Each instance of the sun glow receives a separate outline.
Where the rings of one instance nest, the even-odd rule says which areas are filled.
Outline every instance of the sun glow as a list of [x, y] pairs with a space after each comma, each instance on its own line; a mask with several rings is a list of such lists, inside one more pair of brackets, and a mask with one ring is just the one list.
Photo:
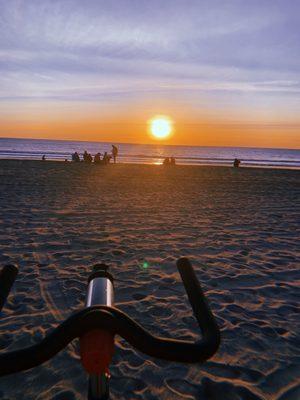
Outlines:
[[150, 132], [153, 137], [160, 140], [168, 138], [171, 135], [172, 131], [172, 122], [168, 117], [164, 116], [156, 116], [149, 121], [150, 128]]

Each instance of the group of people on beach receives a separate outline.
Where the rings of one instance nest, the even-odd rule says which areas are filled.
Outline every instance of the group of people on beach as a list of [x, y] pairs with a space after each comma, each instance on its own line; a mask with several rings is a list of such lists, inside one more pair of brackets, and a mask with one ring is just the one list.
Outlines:
[[[107, 153], [109, 152], [104, 152], [103, 157], [101, 153], [99, 152], [94, 155], [94, 157], [89, 153], [85, 150], [81, 159], [79, 154], [76, 150], [72, 155], [72, 162], [76, 162], [92, 163], [106, 165], [110, 163], [112, 158], [115, 164], [117, 159], [118, 153], [118, 148], [116, 145], [112, 145], [111, 155]], [[176, 166], [176, 161], [173, 156], [171, 157], [166, 157], [163, 161], [162, 165], [166, 167], [167, 166]], [[233, 161], [233, 168], [240, 168], [241, 160], [236, 157]], [[45, 161], [47, 156], [43, 155], [41, 160]], [[69, 161], [66, 158], [65, 161]]]
[[163, 165], [166, 166], [172, 166], [176, 165], [176, 161], [174, 157], [166, 157], [163, 162]]
[[81, 161], [79, 153], [77, 151], [72, 154], [72, 161], [75, 162], [80, 162], [82, 161], [86, 163], [90, 163], [95, 162], [93, 163], [105, 165], [109, 164], [112, 158], [115, 164], [117, 159], [118, 154], [118, 150], [117, 146], [113, 145], [112, 146], [111, 154], [106, 153], [105, 151], [102, 158], [101, 159], [102, 154], [99, 152], [94, 155], [94, 157], [89, 153], [85, 150], [83, 154], [83, 158]]

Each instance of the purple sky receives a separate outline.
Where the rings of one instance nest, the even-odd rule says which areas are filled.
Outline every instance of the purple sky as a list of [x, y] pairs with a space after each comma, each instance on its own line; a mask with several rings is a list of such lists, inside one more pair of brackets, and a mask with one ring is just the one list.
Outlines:
[[300, 0], [241, 1], [151, 0], [70, 1], [66, 0], [0, 0], [0, 117], [9, 118], [19, 107], [25, 114], [29, 110], [39, 110], [54, 102], [66, 108], [121, 107], [128, 102], [155, 96], [160, 99], [178, 99], [187, 108], [215, 109], [225, 113], [229, 110], [236, 118], [261, 119], [270, 122], [299, 122], [300, 105]]

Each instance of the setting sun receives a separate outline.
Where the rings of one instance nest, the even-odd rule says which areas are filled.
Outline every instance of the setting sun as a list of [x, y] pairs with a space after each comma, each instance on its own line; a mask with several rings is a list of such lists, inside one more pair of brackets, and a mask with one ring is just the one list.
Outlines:
[[169, 137], [171, 135], [172, 131], [172, 122], [168, 117], [164, 116], [157, 116], [150, 120], [150, 129], [151, 135], [157, 139], [165, 139]]

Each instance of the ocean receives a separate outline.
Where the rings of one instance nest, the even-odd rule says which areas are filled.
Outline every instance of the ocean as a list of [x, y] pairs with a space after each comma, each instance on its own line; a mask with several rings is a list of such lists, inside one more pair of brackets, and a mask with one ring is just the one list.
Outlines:
[[[235, 147], [214, 147], [192, 146], [185, 146], [154, 144], [139, 144], [115, 143], [119, 149], [119, 154], [118, 161], [125, 163], [137, 163], [160, 164], [165, 157], [175, 157], [177, 164], [208, 165], [232, 165], [233, 158], [240, 158], [242, 166], [292, 168], [300, 169], [300, 150], [292, 149], [277, 149], [257, 148]], [[27, 159], [40, 160], [44, 154], [47, 160], [71, 160], [71, 154], [76, 151], [82, 155], [85, 149], [93, 155], [98, 152], [102, 153], [106, 152], [111, 153], [111, 143], [82, 141], [52, 140], [29, 139], [0, 138], [0, 158], [5, 159]]]

